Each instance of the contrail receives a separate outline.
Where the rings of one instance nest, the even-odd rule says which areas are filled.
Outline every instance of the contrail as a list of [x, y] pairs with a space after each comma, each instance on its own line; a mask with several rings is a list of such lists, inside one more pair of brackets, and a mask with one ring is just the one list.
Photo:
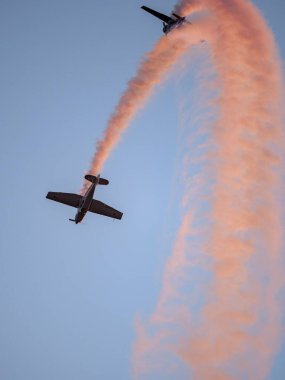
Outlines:
[[[166, 37], [161, 37], [152, 50], [143, 59], [134, 78], [130, 80], [126, 89], [120, 98], [115, 110], [109, 120], [102, 139], [97, 142], [96, 152], [92, 160], [89, 172], [95, 175], [100, 172], [106, 160], [109, 156], [112, 150], [119, 141], [122, 134], [129, 126], [132, 120], [140, 109], [144, 106], [148, 99], [151, 95], [156, 85], [162, 82], [168, 72], [190, 46], [198, 42], [202, 32], [199, 29], [199, 25], [195, 26], [191, 26], [185, 25], [183, 29], [174, 31]], [[81, 192], [84, 193], [89, 184], [85, 182]]]
[[[283, 285], [284, 269], [281, 257], [282, 240], [282, 181], [284, 138], [282, 128], [283, 79], [280, 61], [272, 34], [258, 10], [248, 0], [215, 0], [189, 1], [183, 0], [175, 7], [176, 12], [185, 14], [204, 9], [211, 17], [208, 22], [216, 24], [215, 32], [210, 41], [212, 62], [217, 74], [216, 84], [219, 94], [216, 100], [218, 116], [209, 138], [213, 144], [209, 155], [212, 161], [209, 165], [213, 174], [212, 194], [209, 198], [210, 210], [208, 220], [209, 227], [203, 248], [189, 245], [197, 233], [193, 225], [194, 210], [186, 211], [171, 256], [166, 265], [161, 293], [154, 313], [148, 324], [149, 329], [157, 331], [150, 336], [138, 321], [137, 326], [139, 334], [134, 347], [134, 370], [136, 378], [141, 378], [147, 369], [151, 371], [157, 358], [154, 352], [172, 353], [189, 367], [189, 376], [199, 380], [246, 379], [264, 379], [268, 376], [274, 356], [279, 348], [282, 330], [282, 308], [277, 297]], [[191, 293], [184, 294], [181, 284], [187, 284], [190, 265], [198, 265], [189, 258], [190, 249], [197, 250], [207, 259], [211, 277], [201, 294], [204, 302], [195, 320], [190, 306]]]

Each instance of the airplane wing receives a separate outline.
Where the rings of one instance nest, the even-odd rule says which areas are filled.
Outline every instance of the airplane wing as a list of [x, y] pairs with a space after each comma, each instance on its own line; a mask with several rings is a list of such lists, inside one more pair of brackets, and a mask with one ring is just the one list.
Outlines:
[[140, 8], [146, 11], [156, 17], [167, 23], [168, 23], [173, 20], [172, 19], [172, 18], [156, 11], [148, 7], [144, 6], [143, 6]]
[[47, 196], [45, 197], [48, 199], [58, 202], [74, 207], [79, 207], [82, 196], [77, 194], [70, 193], [54, 192], [48, 192]]
[[88, 211], [99, 214], [117, 219], [121, 219], [123, 215], [124, 214], [107, 205], [100, 201], [93, 199], [90, 207]]

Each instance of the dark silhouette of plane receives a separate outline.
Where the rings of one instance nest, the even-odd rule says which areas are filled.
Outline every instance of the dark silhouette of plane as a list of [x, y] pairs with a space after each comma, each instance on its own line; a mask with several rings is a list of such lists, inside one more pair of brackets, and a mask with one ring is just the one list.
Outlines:
[[110, 217], [117, 219], [121, 219], [124, 214], [103, 203], [97, 200], [93, 199], [93, 196], [97, 185], [108, 185], [109, 181], [100, 177], [100, 175], [96, 176], [90, 175], [85, 175], [85, 179], [92, 183], [84, 196], [78, 194], [57, 192], [48, 192], [46, 198], [51, 200], [65, 204], [77, 208], [77, 212], [74, 219], [69, 219], [77, 224], [81, 222], [88, 211]]
[[166, 34], [170, 32], [171, 30], [180, 26], [186, 22], [191, 24], [190, 22], [186, 20], [186, 18], [173, 13], [171, 14], [175, 17], [170, 17], [164, 14], [158, 12], [148, 7], [144, 6], [140, 7], [142, 9], [156, 17], [163, 21], [163, 32]]

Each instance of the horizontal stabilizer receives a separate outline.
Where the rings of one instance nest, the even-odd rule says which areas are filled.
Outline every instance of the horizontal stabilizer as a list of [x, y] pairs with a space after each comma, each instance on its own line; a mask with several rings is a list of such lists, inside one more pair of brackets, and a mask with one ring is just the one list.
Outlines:
[[177, 18], [177, 19], [181, 19], [185, 17], [182, 17], [174, 13], [171, 14]]
[[93, 175], [87, 174], [86, 176], [85, 174], [85, 179], [89, 181], [90, 182], [95, 183], [97, 179], [97, 177]]
[[[97, 181], [97, 177], [93, 175], [87, 174], [86, 176], [85, 174], [85, 179], [93, 183], [95, 183]], [[108, 185], [109, 183], [109, 181], [103, 178], [99, 178], [99, 182], [97, 182], [101, 185]]]
[[99, 184], [102, 185], [108, 185], [109, 183], [109, 181], [103, 178], [100, 178], [99, 180]]

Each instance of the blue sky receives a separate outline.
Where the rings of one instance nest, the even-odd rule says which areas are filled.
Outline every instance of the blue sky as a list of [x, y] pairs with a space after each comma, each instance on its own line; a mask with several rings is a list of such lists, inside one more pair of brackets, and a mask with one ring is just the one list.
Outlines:
[[[134, 121], [107, 163], [102, 174], [111, 181], [109, 186], [98, 189], [97, 198], [124, 212], [122, 222], [89, 214], [82, 225], [76, 226], [67, 219], [74, 216], [75, 210], [44, 199], [47, 191], [78, 192], [94, 151], [96, 139], [101, 137], [107, 121], [128, 81], [135, 72], [141, 57], [150, 49], [161, 34], [161, 25], [138, 8], [142, 3], [130, 0], [101, 2], [88, 0], [32, 1], [2, 0], [0, 5], [1, 77], [1, 169], [2, 185], [0, 191], [2, 215], [1, 221], [0, 286], [0, 378], [5, 380], [96, 379], [131, 379], [131, 351], [135, 336], [133, 325], [135, 316], [138, 312], [146, 316], [152, 312], [159, 292], [164, 262], [169, 254], [177, 225], [175, 202], [177, 191], [174, 176], [178, 155], [176, 143], [179, 118], [177, 104], [177, 84], [173, 79], [160, 87], [147, 106]], [[285, 42], [284, 24], [285, 4], [283, 0], [255, 0], [275, 33], [284, 60]], [[270, 380], [285, 379], [284, 349], [275, 361]], [[175, 3], [168, 0], [154, 0], [145, 4], [167, 13]]]

